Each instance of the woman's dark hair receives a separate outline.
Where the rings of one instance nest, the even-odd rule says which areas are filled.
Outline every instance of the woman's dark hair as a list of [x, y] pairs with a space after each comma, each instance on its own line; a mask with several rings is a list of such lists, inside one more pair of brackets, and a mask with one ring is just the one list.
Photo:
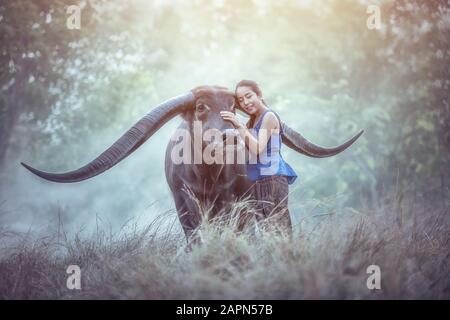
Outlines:
[[236, 92], [238, 88], [241, 87], [246, 86], [244, 87], [249, 87], [260, 97], [262, 97], [262, 92], [259, 86], [255, 81], [249, 80], [242, 80], [236, 85], [235, 90]]
[[[263, 98], [262, 97], [262, 92], [259, 86], [255, 81], [251, 80], [240, 80], [242, 81], [238, 82], [235, 88], [235, 93], [239, 87], [248, 87], [252, 89], [257, 95], [259, 97], [260, 97], [263, 104], [267, 106], [267, 105]], [[247, 126], [248, 128], [252, 128], [254, 124], [255, 117], [251, 115], [250, 114], [250, 118], [248, 122], [247, 121]], [[239, 105], [239, 101], [236, 101], [237, 105]]]

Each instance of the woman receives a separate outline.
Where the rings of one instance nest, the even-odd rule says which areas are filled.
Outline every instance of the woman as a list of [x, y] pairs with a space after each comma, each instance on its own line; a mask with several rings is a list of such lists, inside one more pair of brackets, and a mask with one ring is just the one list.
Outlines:
[[281, 137], [282, 131], [280, 118], [275, 112], [267, 107], [263, 99], [261, 90], [255, 81], [243, 80], [236, 85], [235, 93], [238, 106], [251, 117], [246, 126], [237, 119], [234, 113], [226, 111], [220, 112], [223, 119], [229, 121], [237, 128], [249, 151], [250, 159], [247, 164], [247, 177], [254, 182], [252, 189], [252, 195], [257, 204], [257, 222], [267, 219], [268, 225], [278, 230], [282, 230], [291, 234], [292, 226], [288, 208], [288, 184], [292, 184], [297, 177], [296, 173], [283, 159], [280, 152], [282, 142]]

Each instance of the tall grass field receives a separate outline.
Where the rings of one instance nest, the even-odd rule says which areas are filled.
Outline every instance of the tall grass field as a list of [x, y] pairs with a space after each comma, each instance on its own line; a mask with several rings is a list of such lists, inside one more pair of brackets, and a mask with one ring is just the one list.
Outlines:
[[[449, 207], [441, 204], [429, 204], [406, 195], [387, 200], [378, 208], [362, 212], [349, 207], [338, 214], [307, 217], [295, 223], [293, 237], [269, 231], [263, 226], [251, 224], [244, 231], [236, 232], [238, 216], [251, 216], [250, 205], [245, 201], [235, 204], [227, 219], [204, 222], [198, 231], [199, 239], [196, 244], [188, 243], [178, 226], [179, 222], [174, 212], [164, 212], [152, 223], [144, 227], [131, 223], [118, 233], [107, 232], [100, 227], [92, 234], [86, 236], [82, 231], [69, 239], [62, 226], [55, 235], [35, 237], [31, 232], [24, 234], [1, 230], [2, 248], [0, 259], [0, 299], [414, 299], [450, 299], [450, 252]], [[66, 272], [69, 265], [79, 265], [81, 273], [80, 289], [68, 289], [67, 282], [70, 275]], [[379, 267], [379, 288], [370, 287], [372, 271], [371, 266]]]

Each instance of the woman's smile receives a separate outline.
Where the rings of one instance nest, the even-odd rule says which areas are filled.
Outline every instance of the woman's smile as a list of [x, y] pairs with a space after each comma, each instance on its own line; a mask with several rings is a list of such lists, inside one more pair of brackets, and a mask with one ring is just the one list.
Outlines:
[[246, 111], [251, 114], [254, 114], [252, 113], [256, 112], [256, 108], [255, 108], [253, 103], [251, 103], [249, 104], [244, 106], [245, 110]]

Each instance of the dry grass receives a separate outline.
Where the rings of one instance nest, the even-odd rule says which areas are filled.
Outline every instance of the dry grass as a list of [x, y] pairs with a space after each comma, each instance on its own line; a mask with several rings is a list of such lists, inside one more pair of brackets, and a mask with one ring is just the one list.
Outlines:
[[[116, 235], [100, 231], [89, 237], [76, 236], [69, 240], [62, 232], [52, 237], [34, 239], [30, 236], [1, 232], [2, 242], [14, 243], [3, 249], [0, 255], [0, 299], [258, 299], [302, 299], [306, 298], [359, 299], [425, 298], [450, 299], [450, 241], [449, 206], [428, 207], [405, 197], [395, 199], [375, 210], [361, 212], [350, 208], [340, 213], [304, 219], [294, 227], [296, 231], [292, 240], [284, 236], [250, 228], [240, 233], [235, 232], [236, 218], [227, 223], [216, 221], [203, 225], [201, 230], [202, 244], [187, 250], [183, 234], [174, 231], [173, 224], [178, 223], [174, 214], [165, 214], [143, 230], [135, 227]], [[81, 290], [68, 290], [66, 269], [69, 264], [79, 264], [82, 273]], [[378, 264], [381, 269], [381, 290], [369, 290], [366, 285], [368, 265]], [[242, 202], [235, 205], [232, 216], [248, 209], [248, 203]]]

